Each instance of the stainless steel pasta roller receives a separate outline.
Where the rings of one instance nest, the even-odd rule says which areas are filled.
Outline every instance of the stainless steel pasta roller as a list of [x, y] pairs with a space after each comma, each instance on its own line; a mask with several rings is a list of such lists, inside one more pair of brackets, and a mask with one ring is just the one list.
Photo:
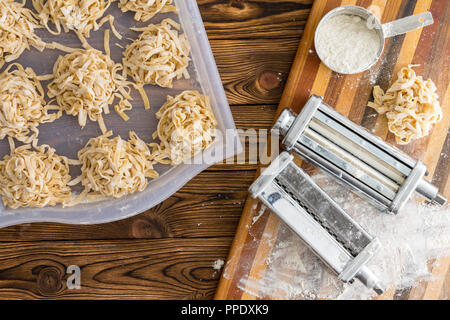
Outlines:
[[251, 186], [249, 190], [253, 197], [258, 199], [271, 210], [294, 231], [317, 256], [337, 274], [339, 279], [345, 282], [353, 282], [355, 278], [359, 280], [378, 294], [384, 291], [383, 287], [379, 280], [367, 266], [368, 261], [372, 259], [381, 246], [380, 242], [365, 231], [319, 187], [315, 183], [304, 171], [293, 162], [293, 156], [286, 152], [282, 152]]
[[323, 102], [321, 97], [312, 95], [298, 116], [288, 109], [283, 110], [272, 130], [276, 130], [283, 137], [282, 144], [286, 150], [293, 151], [329, 173], [343, 183], [351, 187], [357, 193], [370, 199], [378, 207], [382, 210], [396, 215], [414, 192], [433, 203], [443, 206], [446, 202], [446, 198], [439, 193], [437, 188], [424, 179], [427, 174], [427, 169], [424, 163], [419, 160], [415, 160], [348, 119]]

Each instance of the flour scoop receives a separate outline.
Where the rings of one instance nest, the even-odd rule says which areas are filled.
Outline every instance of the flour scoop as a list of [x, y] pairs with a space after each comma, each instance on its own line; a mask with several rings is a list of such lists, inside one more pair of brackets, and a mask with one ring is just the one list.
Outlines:
[[378, 18], [370, 11], [360, 6], [355, 6], [349, 5], [335, 8], [329, 12], [322, 18], [317, 27], [315, 33], [315, 47], [318, 48], [317, 41], [320, 30], [326, 22], [328, 20], [339, 15], [357, 16], [366, 21], [367, 27], [376, 31], [379, 41], [379, 49], [374, 59], [360, 69], [349, 72], [343, 72], [340, 70], [336, 70], [326, 63], [323, 55], [319, 50], [317, 53], [322, 62], [333, 71], [345, 74], [353, 74], [362, 72], [369, 69], [374, 65], [375, 65], [381, 56], [384, 49], [385, 39], [391, 37], [403, 34], [413, 30], [433, 24], [434, 22], [431, 12], [426, 12], [402, 18], [388, 23], [382, 24]]

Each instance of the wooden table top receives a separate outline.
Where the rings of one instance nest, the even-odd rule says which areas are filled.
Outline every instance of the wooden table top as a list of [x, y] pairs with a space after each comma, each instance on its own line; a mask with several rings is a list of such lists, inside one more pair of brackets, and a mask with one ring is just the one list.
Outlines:
[[[47, 223], [26, 224], [0, 229], [0, 299], [211, 299], [214, 295], [220, 274], [212, 265], [218, 259], [226, 260], [247, 195], [247, 190], [255, 176], [257, 164], [218, 164], [200, 174], [173, 196], [154, 208], [132, 218], [107, 224], [82, 226]], [[200, 9], [237, 127], [244, 129], [257, 129], [270, 127], [305, 24], [312, 5], [312, 0], [235, 0], [198, 0]], [[69, 276], [66, 269], [73, 264], [81, 267], [81, 289], [68, 289], [66, 283]]]

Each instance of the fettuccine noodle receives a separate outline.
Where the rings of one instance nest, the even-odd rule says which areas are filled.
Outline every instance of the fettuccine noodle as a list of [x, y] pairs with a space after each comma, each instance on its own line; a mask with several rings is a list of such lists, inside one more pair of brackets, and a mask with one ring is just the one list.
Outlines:
[[4, 157], [0, 164], [0, 192], [4, 205], [15, 209], [21, 207], [38, 207], [53, 206], [57, 204], [63, 205], [72, 201], [72, 197], [71, 190], [67, 183], [71, 180], [69, 173], [69, 168], [70, 160], [66, 157], [57, 155], [54, 149], [47, 145], [36, 146], [32, 146], [28, 144], [15, 148], [10, 139], [11, 149], [11, 154]]
[[124, 12], [130, 11], [135, 12], [134, 20], [139, 21], [145, 22], [154, 17], [158, 13], [177, 12], [176, 6], [172, 5], [173, 0], [119, 0], [119, 8]]
[[131, 30], [142, 31], [138, 39], [126, 47], [124, 54], [123, 65], [128, 75], [133, 78], [138, 86], [142, 86], [146, 84], [159, 85], [157, 86], [172, 88], [173, 79], [179, 79], [184, 76], [184, 78], [189, 79], [189, 75], [187, 68], [190, 60], [189, 55], [190, 48], [187, 38], [184, 34], [179, 35], [177, 30], [181, 29], [177, 23], [170, 19], [165, 19], [160, 24], [156, 25], [151, 24], [144, 28], [134, 28]]
[[147, 178], [157, 178], [158, 174], [153, 168], [152, 156], [149, 148], [144, 141], [140, 140], [134, 131], [129, 132], [129, 140], [127, 141], [119, 137], [111, 138], [112, 131], [98, 137], [90, 139], [84, 148], [78, 152], [78, 157], [81, 164], [81, 176], [71, 182], [71, 185], [81, 182], [85, 189], [84, 194], [88, 194], [93, 198], [96, 194], [100, 198], [105, 196], [118, 198], [139, 191], [143, 191], [147, 185]]
[[415, 65], [411, 65], [401, 69], [398, 73], [398, 79], [393, 83], [389, 89], [385, 92], [378, 86], [374, 87], [373, 93], [374, 97], [374, 102], [369, 102], [368, 106], [373, 108], [380, 114], [385, 114], [387, 118], [389, 131], [394, 134], [398, 144], [406, 144], [414, 139], [418, 139], [428, 135], [434, 124], [438, 122], [442, 119], [442, 112], [436, 92], [436, 87], [430, 79], [424, 81], [422, 76], [416, 76], [416, 73], [411, 69]]
[[[47, 105], [44, 99], [44, 91], [37, 76], [31, 68], [24, 69], [20, 64], [16, 63], [8, 66], [8, 68], [0, 74], [0, 139], [9, 136], [25, 143], [29, 143], [36, 139], [39, 133], [38, 124], [53, 122], [61, 116], [63, 112], [49, 113], [50, 110], [60, 110], [58, 106]], [[12, 67], [16, 69], [11, 71]]]
[[192, 157], [209, 146], [213, 141], [216, 131], [217, 122], [213, 114], [210, 104], [209, 97], [201, 94], [197, 91], [185, 91], [175, 97], [168, 96], [167, 101], [156, 114], [157, 119], [159, 119], [157, 130], [153, 135], [154, 139], [159, 138], [160, 144], [153, 143], [149, 145], [153, 148], [152, 152], [156, 161], [163, 163], [169, 163], [173, 165], [177, 165]]
[[46, 44], [34, 33], [36, 28], [41, 28], [32, 11], [24, 7], [25, 1], [21, 3], [13, 0], [0, 0], [0, 68], [7, 62], [13, 61], [19, 57], [25, 49], [29, 49], [31, 45], [40, 51], [45, 50]]
[[[111, 0], [33, 0], [32, 2], [35, 9], [38, 13], [38, 17], [47, 30], [54, 35], [59, 35], [63, 29], [66, 32], [72, 30], [82, 37], [89, 37], [91, 31], [96, 31], [106, 22], [110, 22], [113, 32], [120, 37], [114, 28], [113, 23], [114, 18], [110, 15], [102, 18], [105, 12], [113, 1]], [[49, 25], [49, 21], [53, 23], [57, 30], [52, 30]], [[100, 18], [101, 20], [97, 22]]]
[[129, 87], [130, 83], [121, 75], [122, 65], [114, 62], [110, 57], [95, 49], [92, 48], [88, 49], [78, 49], [64, 56], [60, 56], [54, 65], [52, 81], [48, 86], [48, 96], [51, 98], [56, 97], [57, 104], [69, 115], [78, 116], [78, 122], [81, 127], [85, 126], [88, 118], [92, 121], [98, 121], [101, 129], [104, 134], [107, 130], [103, 120], [102, 113], [109, 114], [109, 106], [117, 97], [120, 101], [114, 108], [124, 120], [128, 120], [128, 116], [123, 112], [132, 109], [131, 103], [127, 101], [132, 99], [129, 93], [130, 89]]

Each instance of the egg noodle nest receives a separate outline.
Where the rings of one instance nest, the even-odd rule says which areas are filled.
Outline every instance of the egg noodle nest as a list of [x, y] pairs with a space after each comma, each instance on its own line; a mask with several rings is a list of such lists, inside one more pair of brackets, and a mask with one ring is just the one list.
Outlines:
[[207, 148], [213, 141], [216, 131], [217, 122], [213, 114], [210, 104], [209, 97], [201, 94], [197, 91], [185, 91], [175, 97], [168, 96], [166, 102], [155, 115], [159, 121], [157, 131], [153, 133], [153, 139], [159, 138], [160, 142], [159, 144], [154, 143], [148, 144], [153, 148], [152, 152], [156, 161], [163, 163], [169, 163], [173, 165], [177, 165], [192, 157], [202, 150]]
[[[102, 114], [108, 114], [110, 106], [118, 99], [114, 109], [125, 120], [129, 120], [125, 112], [132, 109], [130, 92], [132, 86], [140, 92], [146, 109], [151, 106], [143, 87], [147, 83], [171, 88], [173, 79], [190, 78], [187, 69], [189, 62], [189, 45], [185, 34], [179, 35], [180, 25], [168, 18], [158, 24], [132, 30], [141, 32], [140, 37], [127, 47], [124, 54], [123, 64], [116, 63], [110, 58], [109, 37], [110, 30], [106, 30], [104, 40], [105, 54], [89, 45], [85, 38], [108, 20], [111, 24], [111, 31], [121, 38], [114, 28], [112, 16], [103, 17], [106, 10], [114, 0], [97, 1], [93, 0], [80, 1], [32, 0], [38, 15], [23, 7], [25, 2], [20, 3], [10, 0], [0, 0], [0, 65], [15, 59], [31, 45], [42, 51], [47, 48], [62, 50], [66, 55], [59, 56], [50, 75], [37, 76], [31, 68], [24, 68], [19, 64], [13, 64], [0, 74], [0, 139], [7, 136], [11, 152], [0, 161], [0, 192], [4, 204], [12, 208], [52, 206], [58, 204], [72, 206], [86, 200], [100, 200], [109, 197], [117, 198], [145, 189], [149, 180], [159, 176], [152, 166], [158, 163], [178, 165], [209, 146], [213, 141], [217, 124], [211, 109], [209, 98], [196, 91], [185, 91], [175, 97], [168, 96], [167, 101], [156, 114], [159, 123], [153, 139], [159, 138], [160, 142], [146, 143], [138, 137], [134, 131], [130, 131], [128, 141], [114, 136], [105, 126]], [[55, 149], [47, 145], [38, 146], [38, 124], [54, 121], [62, 115], [63, 111], [78, 118], [79, 126], [84, 127], [88, 119], [99, 123], [103, 135], [91, 139], [78, 153], [78, 160], [72, 160], [56, 154]], [[146, 21], [159, 12], [177, 11], [171, 0], [119, 1], [122, 11], [134, 11], [136, 20]], [[47, 44], [34, 34], [34, 29], [39, 28], [40, 21], [51, 34], [58, 34], [72, 30], [77, 34], [83, 45], [82, 49], [70, 48], [55, 42]], [[69, 172], [69, 165], [81, 165], [81, 174], [72, 181]], [[46, 103], [40, 81], [49, 81], [47, 94], [51, 101]], [[85, 188], [75, 199], [72, 195], [71, 187], [80, 184]], [[27, 144], [16, 148], [13, 138]], [[50, 29], [49, 23], [54, 24], [55, 30]], [[127, 76], [133, 78], [134, 82], [127, 81]]]
[[123, 68], [121, 64], [114, 62], [109, 55], [109, 47], [106, 47], [107, 55], [91, 47], [87, 49], [77, 49], [72, 52], [58, 58], [53, 69], [53, 74], [42, 78], [53, 79], [48, 86], [48, 96], [52, 98], [56, 97], [57, 104], [69, 115], [77, 116], [79, 125], [84, 128], [88, 118], [92, 121], [97, 121], [104, 134], [107, 130], [103, 120], [102, 113], [109, 114], [109, 105], [112, 104], [115, 98], [119, 98], [119, 103], [114, 107], [118, 114], [126, 121], [130, 118], [123, 112], [132, 109], [130, 91], [130, 84], [120, 72]]
[[165, 19], [160, 24], [156, 25], [151, 24], [144, 28], [132, 28], [132, 30], [138, 31], [142, 31], [138, 39], [126, 47], [124, 54], [123, 63], [125, 69], [128, 75], [133, 78], [138, 86], [142, 86], [146, 84], [159, 85], [157, 86], [172, 88], [173, 79], [179, 79], [183, 77], [189, 80], [189, 75], [187, 68], [190, 60], [189, 55], [190, 47], [186, 35], [184, 34], [179, 35], [180, 25], [170, 19]]
[[129, 132], [129, 140], [125, 141], [119, 136], [111, 138], [113, 132], [109, 131], [107, 133], [89, 140], [85, 147], [78, 152], [78, 159], [81, 166], [81, 175], [69, 184], [74, 185], [80, 182], [85, 188], [82, 195], [89, 195], [91, 199], [106, 197], [113, 197], [118, 198], [139, 191], [143, 191], [147, 185], [147, 178], [157, 178], [158, 174], [153, 168], [152, 155], [148, 146], [132, 131]]
[[57, 155], [52, 147], [45, 145], [40, 146], [27, 144], [16, 148], [11, 138], [9, 138], [11, 150], [10, 155], [6, 155], [0, 163], [0, 192], [4, 205], [15, 209], [21, 207], [38, 207], [53, 206], [57, 204], [67, 205], [72, 201], [71, 188], [67, 185], [71, 179], [69, 172], [69, 165], [72, 161], [65, 157]]
[[145, 22], [154, 17], [158, 13], [177, 12], [176, 6], [172, 5], [173, 0], [119, 0], [119, 8], [124, 12], [130, 11], [135, 12], [134, 20], [139, 21]]
[[[0, 73], [0, 139], [9, 136], [25, 143], [29, 143], [36, 139], [39, 133], [38, 124], [52, 122], [59, 118], [62, 114], [58, 106], [47, 105], [44, 99], [44, 91], [37, 76], [31, 68], [24, 69], [21, 64], [15, 63], [8, 66], [6, 70]], [[59, 110], [55, 113], [48, 113], [52, 110]]]
[[379, 86], [374, 87], [373, 93], [374, 97], [374, 102], [369, 102], [368, 106], [373, 108], [380, 114], [385, 114], [387, 118], [389, 131], [393, 133], [398, 144], [406, 144], [412, 141], [428, 135], [435, 123], [439, 122], [442, 118], [442, 110], [439, 103], [435, 84], [429, 79], [425, 81], [411, 69], [418, 65], [410, 65], [407, 67], [403, 67], [398, 73], [397, 79], [385, 93]]
[[39, 24], [34, 13], [30, 10], [24, 7], [26, 1], [18, 2], [11, 0], [0, 0], [0, 69], [4, 64], [6, 62], [10, 62], [16, 59], [22, 54], [25, 49], [30, 49], [30, 45], [41, 51], [45, 50], [46, 44], [34, 33], [35, 29], [40, 28]]
[[[110, 15], [103, 17], [104, 14], [113, 1], [111, 0], [33, 0], [32, 2], [35, 9], [38, 13], [39, 20], [52, 35], [59, 35], [63, 29], [64, 32], [73, 31], [81, 38], [90, 36], [90, 32], [98, 30], [105, 22], [110, 22], [112, 30], [117, 37], [122, 38], [115, 29], [113, 23], [114, 17]], [[52, 30], [49, 25], [51, 21], [57, 30]], [[97, 22], [100, 18], [101, 20]]]

